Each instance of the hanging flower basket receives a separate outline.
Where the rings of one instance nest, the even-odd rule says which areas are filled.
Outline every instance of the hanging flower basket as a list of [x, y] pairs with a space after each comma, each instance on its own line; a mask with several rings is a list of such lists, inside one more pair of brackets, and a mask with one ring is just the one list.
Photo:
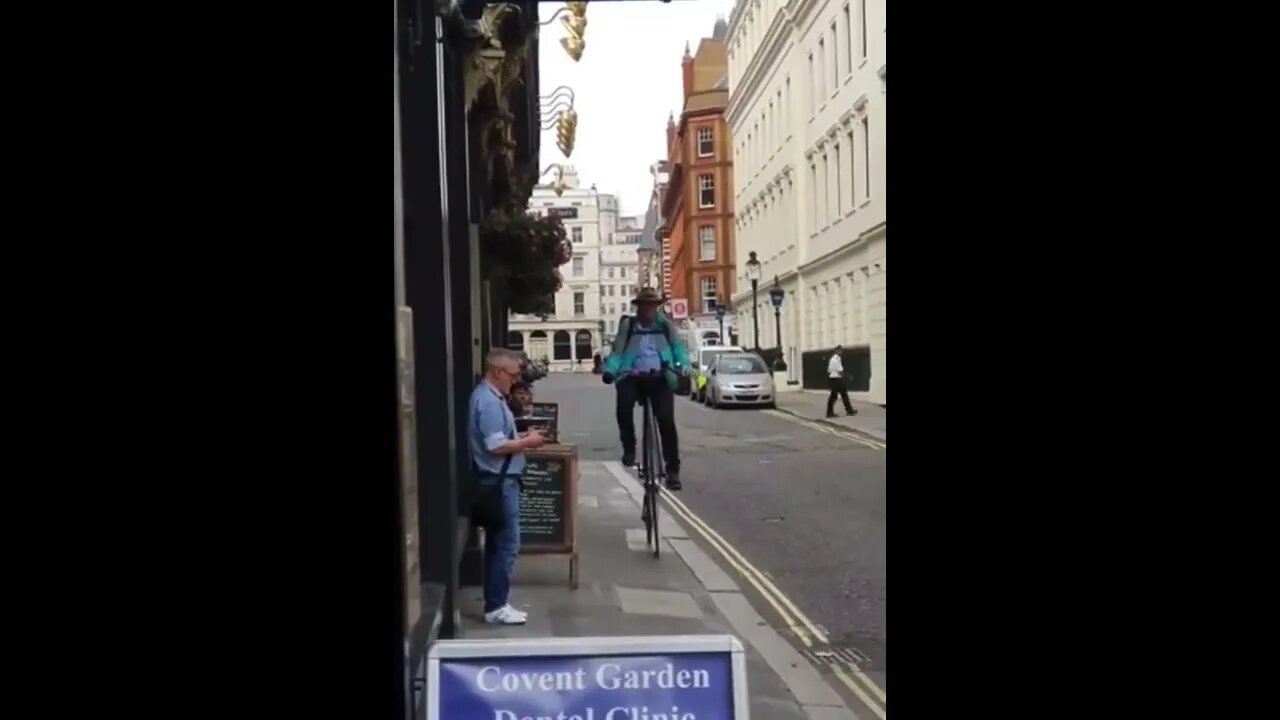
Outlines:
[[571, 260], [571, 247], [559, 217], [539, 217], [528, 212], [493, 214], [480, 227], [481, 251], [486, 263], [488, 279], [497, 285], [510, 310], [519, 313], [549, 313], [553, 307], [552, 296], [562, 287], [562, 279], [558, 268]]

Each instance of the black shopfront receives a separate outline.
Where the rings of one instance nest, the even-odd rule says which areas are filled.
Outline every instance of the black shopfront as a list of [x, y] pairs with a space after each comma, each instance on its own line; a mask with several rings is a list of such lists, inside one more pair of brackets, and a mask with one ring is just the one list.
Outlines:
[[478, 225], [493, 208], [523, 206], [538, 175], [537, 3], [490, 5], [396, 0], [397, 233], [395, 254], [400, 392], [395, 409], [401, 458], [396, 484], [399, 566], [403, 571], [403, 590], [394, 601], [402, 629], [391, 651], [397, 658], [405, 718], [421, 714], [424, 656], [430, 641], [458, 636], [458, 589], [478, 581], [478, 556], [466, 516], [469, 463], [466, 440], [468, 396], [481, 373], [482, 358], [492, 344], [506, 338], [506, 311], [501, 297], [484, 282], [485, 261], [480, 252]]

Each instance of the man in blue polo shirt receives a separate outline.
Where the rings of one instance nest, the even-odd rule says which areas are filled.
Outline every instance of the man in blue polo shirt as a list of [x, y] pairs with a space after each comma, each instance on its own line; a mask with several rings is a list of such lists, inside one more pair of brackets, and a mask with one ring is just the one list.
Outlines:
[[469, 409], [469, 447], [480, 503], [489, 503], [496, 511], [485, 514], [484, 566], [484, 618], [486, 622], [498, 624], [524, 624], [528, 617], [509, 603], [510, 583], [519, 549], [519, 479], [525, 467], [524, 451], [539, 448], [547, 441], [536, 429], [518, 435], [514, 417], [505, 398], [521, 376], [520, 353], [504, 349], [493, 349], [486, 358], [486, 374], [471, 395]]

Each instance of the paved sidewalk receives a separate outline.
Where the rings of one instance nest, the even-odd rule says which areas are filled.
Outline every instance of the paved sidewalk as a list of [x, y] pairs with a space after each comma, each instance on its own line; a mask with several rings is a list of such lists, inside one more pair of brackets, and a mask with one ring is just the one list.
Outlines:
[[819, 672], [752, 608], [733, 579], [690, 539], [664, 506], [662, 558], [654, 559], [647, 549], [639, 509], [640, 485], [617, 463], [582, 461], [578, 521], [580, 557], [579, 590], [569, 588], [567, 556], [522, 556], [518, 562], [511, 603], [530, 615], [525, 626], [490, 626], [481, 621], [482, 600], [478, 588], [465, 589], [462, 597], [463, 637], [478, 639], [509, 637], [550, 637], [675, 634], [730, 634], [739, 637], [747, 649], [751, 717], [766, 720], [858, 720]]
[[861, 433], [882, 442], [886, 442], [886, 409], [879, 406], [856, 402], [852, 403], [858, 414], [852, 417], [846, 416], [839, 400], [835, 403], [836, 418], [825, 418], [826, 404], [829, 392], [825, 390], [801, 390], [777, 393], [777, 408], [801, 418], [816, 420]]

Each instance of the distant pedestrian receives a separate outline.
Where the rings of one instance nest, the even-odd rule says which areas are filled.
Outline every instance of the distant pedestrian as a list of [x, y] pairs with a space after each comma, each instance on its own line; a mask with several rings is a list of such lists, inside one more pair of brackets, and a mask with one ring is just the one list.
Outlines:
[[841, 400], [847, 415], [852, 416], [857, 414], [857, 410], [853, 408], [849, 398], [844, 377], [844, 371], [841, 354], [842, 348], [838, 344], [829, 360], [827, 368], [830, 390], [825, 417], [831, 418], [835, 417], [834, 405], [838, 395]]
[[486, 373], [471, 395], [469, 409], [469, 448], [476, 485], [476, 500], [473, 506], [473, 519], [484, 531], [484, 618], [486, 622], [506, 625], [525, 624], [527, 616], [509, 604], [510, 583], [519, 549], [519, 479], [525, 467], [525, 451], [540, 448], [546, 441], [540, 431], [532, 430], [518, 435], [516, 421], [505, 398], [521, 375], [519, 353], [499, 348], [491, 351], [486, 358]]

